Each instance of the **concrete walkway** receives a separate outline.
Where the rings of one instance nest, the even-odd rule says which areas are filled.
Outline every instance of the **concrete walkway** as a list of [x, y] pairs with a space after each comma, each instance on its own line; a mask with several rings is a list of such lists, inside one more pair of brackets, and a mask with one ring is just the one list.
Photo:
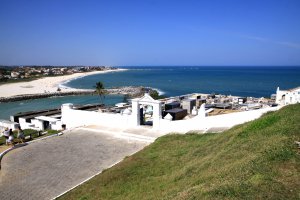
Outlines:
[[116, 163], [124, 158], [125, 156], [130, 155], [148, 145], [153, 137], [150, 135], [141, 136], [130, 133], [118, 132], [118, 130], [102, 130], [101, 127], [87, 127], [79, 129], [75, 129], [70, 132], [60, 136], [42, 140], [14, 150], [5, 155], [2, 160], [2, 169], [0, 172], [0, 200], [13, 199], [51, 199], [75, 186], [83, 181]]
[[155, 130], [153, 130], [151, 126], [142, 126], [134, 128], [124, 128], [108, 127], [97, 125], [92, 125], [80, 128], [83, 130], [94, 131], [98, 132], [100, 129], [102, 133], [105, 133], [114, 136], [118, 138], [122, 138], [132, 140], [136, 139], [137, 140], [148, 142], [152, 142], [157, 138], [161, 136], [165, 135], [165, 133]]

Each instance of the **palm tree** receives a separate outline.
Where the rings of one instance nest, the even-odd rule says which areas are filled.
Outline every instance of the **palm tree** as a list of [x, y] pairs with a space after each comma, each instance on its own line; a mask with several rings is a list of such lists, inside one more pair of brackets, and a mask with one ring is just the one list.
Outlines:
[[105, 98], [105, 94], [106, 92], [104, 88], [104, 84], [100, 81], [98, 82], [96, 82], [96, 87], [95, 85], [96, 91], [98, 94], [100, 98], [100, 102], [103, 103], [103, 99]]

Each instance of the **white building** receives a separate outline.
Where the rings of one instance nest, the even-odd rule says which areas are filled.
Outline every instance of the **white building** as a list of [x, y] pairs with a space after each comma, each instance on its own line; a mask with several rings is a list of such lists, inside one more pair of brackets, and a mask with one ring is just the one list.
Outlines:
[[11, 77], [14, 78], [19, 78], [20, 77], [20, 73], [18, 72], [11, 72]]
[[300, 103], [300, 87], [294, 88], [295, 89], [284, 90], [280, 90], [278, 86], [276, 94], [276, 103], [283, 106], [284, 105], [286, 105]]
[[37, 116], [31, 119], [27, 119], [22, 117], [19, 118], [19, 123], [23, 130], [24, 129], [32, 129], [40, 131], [41, 130], [43, 131], [47, 129], [56, 130], [61, 130], [62, 127], [61, 120], [57, 118], [54, 116]]
[[0, 131], [2, 131], [2, 129], [8, 128], [14, 130], [16, 130], [19, 125], [18, 123], [9, 121], [8, 120], [4, 120], [0, 119]]

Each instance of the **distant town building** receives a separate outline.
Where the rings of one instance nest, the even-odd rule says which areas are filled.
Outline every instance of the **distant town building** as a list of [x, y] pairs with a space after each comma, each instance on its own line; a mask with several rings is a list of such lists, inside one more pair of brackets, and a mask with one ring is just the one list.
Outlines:
[[25, 78], [30, 78], [31, 74], [29, 73], [25, 73]]
[[280, 90], [279, 86], [277, 89], [276, 96], [276, 103], [280, 105], [284, 105], [300, 103], [300, 87], [294, 88], [295, 89], [284, 90]]
[[83, 72], [87, 72], [98, 71], [109, 70], [118, 69], [113, 67], [95, 66], [80, 66], [82, 67], [74, 66], [61, 66], [53, 67], [49, 66], [45, 67], [41, 66], [22, 66], [10, 68], [1, 68], [1, 65], [0, 68], [0, 82], [6, 81], [10, 79], [14, 79], [14, 80], [27, 78], [26, 79], [38, 77], [42, 77], [52, 75], [62, 75], [78, 73]]
[[19, 78], [20, 77], [20, 73], [18, 72], [13, 72], [15, 71], [11, 72], [11, 77], [14, 78]]

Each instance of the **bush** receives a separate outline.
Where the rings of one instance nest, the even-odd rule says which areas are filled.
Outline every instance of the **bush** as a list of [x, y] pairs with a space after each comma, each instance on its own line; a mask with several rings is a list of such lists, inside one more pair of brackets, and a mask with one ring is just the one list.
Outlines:
[[[32, 139], [40, 137], [39, 132], [39, 131], [32, 129], [25, 129], [23, 130], [25, 137], [31, 135], [32, 137]], [[59, 133], [61, 131], [53, 130], [47, 130], [47, 134], [45, 135], [51, 135]], [[0, 145], [4, 145], [5, 143], [5, 139], [3, 135], [1, 138], [0, 136]], [[14, 135], [15, 140], [17, 137], [17, 131], [15, 131], [17, 130], [13, 131]]]

